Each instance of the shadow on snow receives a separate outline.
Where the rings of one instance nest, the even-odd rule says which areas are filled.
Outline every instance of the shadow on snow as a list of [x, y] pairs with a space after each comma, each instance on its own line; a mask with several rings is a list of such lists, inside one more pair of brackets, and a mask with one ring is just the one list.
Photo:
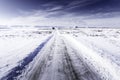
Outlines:
[[14, 80], [15, 78], [16, 77], [20, 75], [21, 73], [22, 75], [22, 71], [25, 69], [26, 65], [27, 65], [32, 61], [34, 61], [32, 60], [36, 57], [34, 56], [38, 56], [37, 55], [45, 45], [52, 37], [51, 35], [50, 37], [49, 37], [42, 43], [32, 52], [20, 62], [20, 64], [12, 69], [11, 70], [8, 74], [1, 79], [2, 80]]

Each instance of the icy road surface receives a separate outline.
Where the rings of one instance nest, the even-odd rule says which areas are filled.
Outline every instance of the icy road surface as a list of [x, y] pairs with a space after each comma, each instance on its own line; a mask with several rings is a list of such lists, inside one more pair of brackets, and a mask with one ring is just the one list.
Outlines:
[[[104, 57], [99, 54], [95, 48], [94, 49], [90, 48], [90, 43], [92, 43], [92, 40], [87, 40], [89, 44], [84, 44], [84, 41], [79, 41], [78, 42], [79, 38], [75, 38], [71, 35], [66, 34], [60, 34], [62, 33], [56, 30], [53, 35], [45, 44], [37, 54], [27, 65], [22, 65], [26, 68], [22, 69], [18, 70], [20, 71], [15, 72], [13, 68], [13, 72], [11, 75], [3, 76], [2, 80], [120, 80], [120, 71], [119, 66], [115, 63], [111, 62], [111, 59]], [[20, 73], [19, 75], [11, 77], [13, 75], [15, 75], [15, 73]], [[61, 32], [63, 33], [63, 31]], [[95, 47], [94, 45], [93, 47]]]

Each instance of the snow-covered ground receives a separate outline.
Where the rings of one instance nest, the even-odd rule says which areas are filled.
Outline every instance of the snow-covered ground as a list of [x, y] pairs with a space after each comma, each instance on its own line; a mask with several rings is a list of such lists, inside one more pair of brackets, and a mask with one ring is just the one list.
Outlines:
[[[84, 53], [81, 56], [83, 55], [83, 56], [89, 61], [87, 64], [92, 64], [93, 69], [94, 69], [97, 70], [97, 74], [98, 73], [104, 74], [102, 75], [101, 75], [103, 79], [103, 80], [105, 79], [110, 80], [119, 80], [120, 72], [120, 44], [119, 46], [120, 42], [120, 29], [114, 29], [110, 28], [112, 29], [102, 28], [104, 29], [100, 28], [79, 28], [81, 29], [73, 30], [64, 30], [60, 32], [64, 35], [65, 33], [66, 35], [66, 33], [70, 35], [71, 36], [67, 37], [68, 41], [66, 42], [70, 41], [69, 44], [70, 42], [72, 47], [73, 45], [75, 49], [76, 47], [78, 51]], [[68, 38], [71, 37], [72, 37], [77, 41], [73, 41], [72, 38]], [[95, 56], [94, 53], [98, 55], [100, 57]], [[113, 76], [115, 77], [113, 78], [111, 78], [110, 75]], [[102, 60], [106, 60], [105, 62]], [[97, 63], [93, 63], [93, 61], [95, 62]], [[91, 59], [91, 60], [88, 59], [92, 58]], [[97, 67], [99, 67], [98, 70]], [[103, 70], [101, 69], [102, 67], [103, 69]], [[71, 43], [74, 42], [73, 44]], [[108, 73], [109, 75], [106, 74]], [[100, 68], [99, 66], [100, 64]], [[84, 55], [87, 55], [85, 56]], [[96, 66], [96, 69], [95, 68]], [[107, 70], [108, 69], [110, 70]], [[106, 76], [106, 79], [105, 78]]]
[[[120, 72], [120, 29], [116, 29], [108, 28], [110, 29], [104, 28], [77, 28], [79, 29], [55, 30], [50, 30], [30, 29], [1, 29], [0, 32], [0, 78], [3, 80], [11, 80], [15, 79], [22, 80], [119, 80]], [[23, 61], [27, 61], [25, 57], [30, 56], [28, 55], [36, 49], [40, 49], [33, 58], [33, 60], [29, 60], [28, 62], [29, 64], [24, 65], [24, 71], [23, 68], [21, 70], [21, 64], [22, 66], [24, 62], [20, 62]], [[40, 44], [44, 47], [43, 48], [39, 48]], [[15, 69], [16, 66], [20, 67], [20, 69]], [[19, 71], [17, 75], [14, 75]], [[13, 77], [11, 77], [11, 74], [13, 74]]]
[[8, 73], [9, 73], [11, 69], [18, 65], [20, 61], [28, 55], [39, 45], [49, 36], [51, 35], [51, 31], [45, 30], [29, 29], [25, 30], [27, 29], [2, 29], [4, 30], [0, 30], [0, 78], [4, 76]]
[[82, 28], [78, 30], [74, 30], [64, 31], [68, 33], [72, 36], [78, 41], [82, 43], [86, 46], [92, 49], [98, 53], [98, 54], [104, 56], [102, 57], [110, 58], [110, 61], [111, 59], [113, 63], [113, 61], [118, 65], [120, 65], [120, 29], [106, 29], [102, 28], [104, 29], [96, 28], [90, 28], [86, 29]]

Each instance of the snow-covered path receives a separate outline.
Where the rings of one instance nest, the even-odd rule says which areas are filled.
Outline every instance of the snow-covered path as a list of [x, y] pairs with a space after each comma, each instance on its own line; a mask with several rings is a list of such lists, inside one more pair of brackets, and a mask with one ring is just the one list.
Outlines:
[[72, 48], [66, 45], [66, 40], [65, 42], [63, 35], [62, 37], [59, 33], [55, 33], [54, 37], [51, 39], [42, 50], [39, 55], [35, 58], [33, 62], [29, 64], [27, 70], [20, 76], [19, 77], [20, 80], [101, 80], [99, 76], [100, 75], [96, 75], [92, 70], [91, 71], [87, 65], [85, 65], [81, 58], [80, 58], [76, 52], [74, 52]]
[[109, 60], [103, 58], [99, 55], [93, 50], [89, 48], [81, 43], [76, 41], [75, 39], [68, 35], [62, 35], [57, 30], [54, 34], [54, 35], [42, 49], [38, 54], [33, 60], [32, 62], [25, 66], [26, 68], [22, 73], [21, 75], [17, 76], [16, 80], [119, 80], [120, 77], [118, 76], [120, 75], [115, 68], [109, 61]]

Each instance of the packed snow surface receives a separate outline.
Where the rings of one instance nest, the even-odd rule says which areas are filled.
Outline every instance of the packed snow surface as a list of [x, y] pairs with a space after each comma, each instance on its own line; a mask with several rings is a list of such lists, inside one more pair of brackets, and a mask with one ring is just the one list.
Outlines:
[[[30, 29], [1, 29], [0, 32], [0, 79], [3, 80], [119, 80], [120, 78], [120, 44], [120, 29], [116, 29], [96, 28], [77, 28], [79, 29], [54, 30], [50, 30]], [[18, 70], [18, 66], [23, 66], [21, 67]], [[28, 63], [24, 66], [23, 63]]]

